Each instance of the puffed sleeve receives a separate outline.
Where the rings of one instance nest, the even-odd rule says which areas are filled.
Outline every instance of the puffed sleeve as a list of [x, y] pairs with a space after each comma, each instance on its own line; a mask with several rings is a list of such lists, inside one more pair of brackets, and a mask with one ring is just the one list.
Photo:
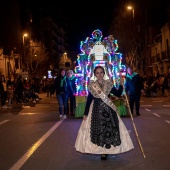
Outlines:
[[122, 94], [123, 90], [123, 86], [121, 85], [120, 84], [118, 89], [116, 89], [113, 85], [113, 87], [110, 92], [111, 93], [117, 97], [120, 97]]
[[87, 99], [85, 108], [84, 115], [88, 115], [89, 110], [91, 103], [93, 99], [93, 95], [89, 92]]

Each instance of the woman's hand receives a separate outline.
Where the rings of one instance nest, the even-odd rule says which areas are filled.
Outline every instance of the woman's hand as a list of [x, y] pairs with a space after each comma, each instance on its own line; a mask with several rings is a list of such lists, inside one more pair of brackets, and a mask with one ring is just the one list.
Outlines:
[[86, 122], [87, 117], [85, 114], [83, 117], [84, 122], [85, 120]]

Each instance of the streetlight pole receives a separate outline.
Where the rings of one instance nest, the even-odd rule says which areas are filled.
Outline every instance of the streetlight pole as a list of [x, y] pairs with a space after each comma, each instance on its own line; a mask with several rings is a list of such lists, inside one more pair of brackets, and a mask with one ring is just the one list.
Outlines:
[[28, 35], [26, 32], [24, 35], [23, 33], [23, 46], [24, 44], [25, 37], [29, 36]]
[[[23, 33], [23, 55], [22, 62], [23, 64], [23, 60], [25, 57], [25, 37], [29, 36], [28, 35], [26, 32], [24, 35]], [[23, 68], [22, 67], [22, 69], [23, 69]]]
[[132, 11], [133, 21], [134, 33], [136, 31], [135, 24], [135, 11], [133, 6], [129, 5], [128, 7], [127, 5], [127, 9]]
[[131, 6], [127, 6], [128, 11], [129, 10], [132, 10], [133, 18], [134, 20], [134, 8]]
[[[132, 11], [132, 17], [131, 21], [133, 22], [131, 22], [133, 26], [132, 25], [133, 33], [133, 40], [136, 44], [136, 32], [135, 19], [135, 11], [133, 6], [132, 5], [128, 5], [126, 8], [128, 9], [126, 10]], [[133, 67], [135, 67], [136, 69], [137, 65], [137, 60], [136, 51], [133, 52], [135, 56], [133, 57], [134, 61]]]

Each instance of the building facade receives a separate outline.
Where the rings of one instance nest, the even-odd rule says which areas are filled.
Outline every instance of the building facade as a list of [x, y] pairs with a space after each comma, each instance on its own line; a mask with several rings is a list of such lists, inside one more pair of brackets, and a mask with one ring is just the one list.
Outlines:
[[22, 66], [21, 62], [22, 62], [20, 54], [14, 54], [12, 50], [10, 55], [4, 55], [3, 50], [3, 48], [0, 48], [0, 74], [4, 76], [6, 78], [10, 77], [14, 79], [18, 76], [16, 75], [21, 75], [23, 74], [21, 66]]
[[158, 72], [161, 76], [163, 74], [167, 74], [170, 67], [170, 28], [169, 23], [166, 23], [161, 29], [159, 34], [153, 39], [153, 44], [152, 44], [147, 48], [150, 48], [150, 62], [149, 66], [150, 70], [154, 76], [156, 76]]

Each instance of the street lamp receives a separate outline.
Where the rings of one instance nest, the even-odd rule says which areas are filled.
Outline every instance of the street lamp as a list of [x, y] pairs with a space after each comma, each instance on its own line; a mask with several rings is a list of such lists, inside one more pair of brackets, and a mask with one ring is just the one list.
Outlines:
[[[22, 63], [23, 65], [23, 60], [25, 57], [25, 37], [29, 36], [28, 35], [26, 32], [24, 35], [23, 33], [23, 56]], [[22, 69], [23, 69], [23, 68], [22, 67]]]
[[68, 53], [64, 52], [63, 56], [66, 61], [67, 58], [67, 54]]
[[130, 6], [127, 6], [128, 11], [129, 10], [132, 10], [133, 18], [134, 20], [134, 8], [133, 7], [129, 5]]
[[23, 47], [24, 45], [25, 36], [26, 38], [28, 35], [26, 32], [24, 35], [23, 33]]
[[[127, 10], [132, 11], [132, 19], [130, 19], [131, 23], [130, 21], [130, 28], [132, 26], [133, 31], [132, 32], [131, 37], [132, 35], [132, 40], [131, 41], [139, 46], [139, 43], [137, 41], [138, 37], [137, 32], [135, 20], [135, 15], [134, 17], [135, 14], [133, 5], [130, 5], [126, 6]], [[137, 50], [134, 49], [133, 53], [133, 57], [134, 61], [133, 60], [134, 64], [133, 62], [133, 67], [138, 68], [138, 59]]]
[[135, 18], [134, 13], [134, 7], [130, 5], [128, 5], [127, 8], [127, 10], [131, 10], [133, 15], [133, 23], [134, 31], [136, 31], [135, 20], [134, 16]]

